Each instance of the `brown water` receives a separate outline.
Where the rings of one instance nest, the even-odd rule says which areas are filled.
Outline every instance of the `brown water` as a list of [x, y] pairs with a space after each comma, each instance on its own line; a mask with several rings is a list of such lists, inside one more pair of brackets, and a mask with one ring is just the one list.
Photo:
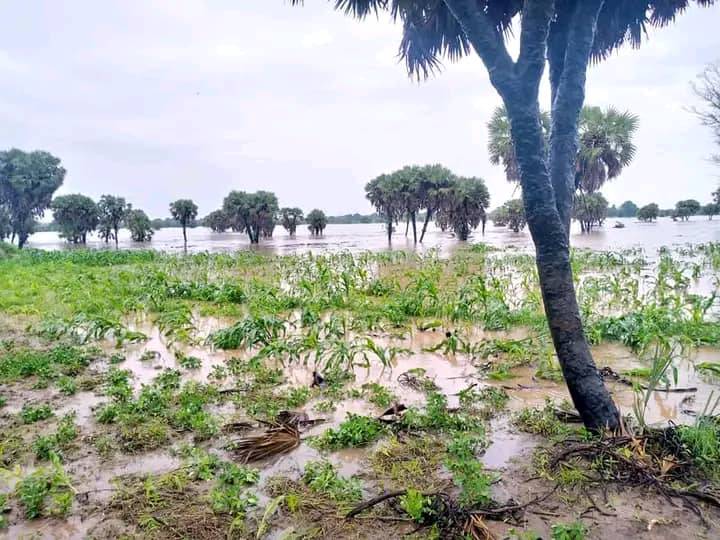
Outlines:
[[[661, 218], [655, 223], [641, 223], [629, 218], [608, 220], [604, 227], [587, 234], [580, 234], [578, 225], [573, 222], [572, 241], [573, 246], [600, 250], [643, 247], [649, 254], [662, 246], [691, 243], [720, 242], [720, 219], [711, 221], [699, 216], [688, 222], [674, 222], [669, 218]], [[305, 252], [362, 251], [380, 251], [388, 248], [386, 233], [382, 224], [352, 224], [336, 225], [330, 224], [321, 238], [311, 237], [305, 227], [300, 227], [295, 238], [290, 238], [282, 227], [276, 227], [274, 238], [262, 241], [256, 249], [277, 254]], [[228, 252], [251, 248], [246, 235], [232, 232], [215, 233], [204, 227], [189, 230], [188, 252]], [[177, 252], [183, 249], [181, 228], [167, 228], [156, 231], [152, 242], [143, 244], [131, 242], [128, 230], [120, 230], [120, 248], [127, 249], [151, 248], [162, 251]], [[533, 245], [527, 229], [520, 233], [515, 233], [506, 228], [495, 228], [489, 222], [484, 237], [476, 230], [470, 239], [470, 243], [483, 242], [498, 246], [511, 246], [530, 249]], [[449, 254], [458, 243], [451, 233], [444, 233], [431, 224], [423, 244], [416, 249], [420, 251], [436, 248]], [[33, 234], [28, 242], [30, 246], [49, 250], [66, 249], [70, 247], [54, 231]], [[400, 231], [395, 233], [392, 244], [393, 249], [415, 249], [411, 236], [406, 238], [401, 226]], [[92, 234], [88, 243], [89, 248], [105, 248], [109, 246]], [[612, 226], [617, 220], [625, 224], [625, 228], [617, 229]]]

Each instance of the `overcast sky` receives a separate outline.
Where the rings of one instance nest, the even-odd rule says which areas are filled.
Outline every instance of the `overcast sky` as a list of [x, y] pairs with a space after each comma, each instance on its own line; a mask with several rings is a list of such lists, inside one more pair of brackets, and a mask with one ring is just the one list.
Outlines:
[[[60, 157], [68, 171], [62, 193], [82, 192], [96, 198], [105, 193], [120, 194], [153, 216], [166, 216], [168, 201], [190, 196], [199, 204], [202, 215], [218, 207], [229, 190], [274, 190], [282, 206], [319, 207], [332, 214], [371, 211], [364, 197], [364, 183], [376, 176], [407, 164], [442, 163], [460, 174], [479, 176], [487, 180], [495, 207], [513, 194], [500, 168], [488, 164], [486, 122], [499, 101], [476, 57], [445, 65], [443, 72], [423, 84], [410, 81], [396, 56], [401, 29], [386, 19], [357, 22], [334, 11], [326, 0], [305, 0], [305, 8], [292, 8], [284, 0], [0, 0], [3, 23], [0, 45], [0, 148], [45, 149]], [[720, 171], [706, 160], [714, 151], [711, 135], [686, 108], [698, 104], [688, 84], [706, 63], [720, 58], [720, 4], [708, 9], [692, 8], [671, 27], [654, 31], [641, 51], [626, 50], [590, 70], [586, 103], [632, 110], [640, 119], [635, 162], [603, 191], [612, 204], [630, 198], [641, 204], [654, 201], [665, 207], [687, 196], [708, 202]]]

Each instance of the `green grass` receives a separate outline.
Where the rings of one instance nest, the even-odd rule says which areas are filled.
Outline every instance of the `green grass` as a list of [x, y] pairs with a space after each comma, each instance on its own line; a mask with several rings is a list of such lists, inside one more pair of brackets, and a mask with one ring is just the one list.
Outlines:
[[317, 447], [322, 449], [335, 450], [344, 448], [365, 446], [375, 441], [387, 433], [386, 426], [374, 418], [365, 416], [348, 413], [347, 419], [340, 424], [337, 428], [330, 428], [317, 438], [312, 440], [312, 444]]
[[302, 480], [311, 490], [324, 495], [336, 502], [349, 502], [358, 501], [362, 498], [361, 484], [359, 480], [355, 478], [347, 478], [340, 476], [332, 464], [327, 461], [311, 461], [306, 464], [304, 470]]
[[25, 404], [19, 414], [24, 424], [30, 424], [45, 420], [55, 415], [54, 414], [51, 408], [48, 404], [35, 405]]

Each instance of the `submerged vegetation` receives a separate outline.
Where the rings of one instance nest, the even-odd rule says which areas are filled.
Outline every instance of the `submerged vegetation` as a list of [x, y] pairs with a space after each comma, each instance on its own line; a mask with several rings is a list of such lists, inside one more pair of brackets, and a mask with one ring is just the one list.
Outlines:
[[[100, 537], [121, 534], [173, 539], [173, 529], [185, 528], [199, 538], [258, 537], [288, 524], [299, 532], [324, 537], [372, 531], [392, 515], [398, 537], [410, 523], [442, 536], [507, 515], [493, 487], [504, 475], [484, 465], [482, 455], [492, 447], [498, 421], [549, 444], [532, 462], [544, 479], [568, 490], [622, 474], [616, 467], [583, 470], [585, 457], [614, 458], [627, 447], [599, 448], [596, 437], [566, 421], [577, 417], [571, 406], [517, 407], [535, 386], [563, 391], [563, 376], [546, 329], [533, 258], [524, 252], [473, 245], [448, 258], [399, 252], [276, 257], [255, 253], [173, 256], [147, 252], [14, 252], [0, 260], [0, 309], [6, 322], [0, 345], [1, 412], [0, 461], [14, 488], [4, 491], [7, 526], [76, 512], [84, 492], [78, 489], [95, 481], [75, 465], [82, 459], [98, 460], [115, 477], [111, 497], [99, 503], [107, 515], [122, 522], [123, 532], [94, 532]], [[616, 343], [634, 362], [618, 366], [599, 361], [607, 383], [613, 385], [632, 432], [653, 442], [646, 452], [672, 451], [690, 480], [716, 486], [720, 454], [714, 404], [699, 396], [692, 412], [674, 419], [682, 423], [659, 439], [654, 406], [659, 390], [702, 384], [704, 389], [717, 385], [717, 362], [707, 355], [692, 364], [699, 348], [720, 346], [717, 318], [720, 248], [714, 243], [645, 254], [639, 250], [616, 252], [575, 251], [571, 261], [587, 333], [596, 344]], [[294, 455], [313, 455], [296, 474], [279, 469], [264, 477], [273, 456]], [[366, 472], [358, 477], [344, 473], [338, 458], [355, 451]], [[584, 443], [578, 460], [553, 465], [553, 448], [573, 448]], [[556, 534], [579, 534], [574, 514], [568, 513]], [[128, 459], [147, 464], [131, 475], [119, 473]], [[372, 497], [379, 492], [395, 495], [376, 504]], [[151, 456], [164, 456], [166, 466], [157, 469]], [[344, 520], [347, 512], [364, 513], [362, 520]]]

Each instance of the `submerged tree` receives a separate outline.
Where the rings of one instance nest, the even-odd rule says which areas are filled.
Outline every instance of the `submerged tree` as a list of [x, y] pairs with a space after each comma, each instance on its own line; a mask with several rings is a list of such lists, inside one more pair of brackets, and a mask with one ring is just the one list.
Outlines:
[[300, 208], [294, 207], [293, 208], [285, 207], [280, 210], [281, 224], [288, 232], [290, 236], [294, 236], [296, 232], [297, 226], [303, 219], [304, 214]]
[[187, 235], [186, 231], [187, 227], [194, 227], [198, 209], [197, 205], [190, 199], [179, 199], [170, 204], [169, 208], [172, 218], [179, 222], [182, 228], [184, 244], [184, 249], [187, 250]]
[[576, 197], [576, 201], [574, 207], [574, 218], [580, 222], [582, 232], [590, 232], [594, 226], [602, 226], [607, 216], [608, 206], [608, 202], [601, 193], [584, 193], [580, 192]]
[[233, 230], [247, 233], [251, 243], [255, 244], [259, 243], [260, 235], [269, 236], [274, 228], [278, 211], [278, 204], [276, 194], [265, 191], [259, 191], [252, 193], [241, 191], [232, 191], [223, 201], [223, 211], [227, 217]]
[[448, 169], [439, 164], [420, 166], [417, 177], [418, 187], [418, 192], [421, 206], [425, 211], [425, 217], [419, 241], [423, 242], [429, 222], [433, 219], [436, 213], [442, 205], [444, 199], [447, 195], [448, 189], [456, 179], [455, 175]]
[[98, 215], [99, 219], [98, 228], [100, 236], [106, 243], [113, 237], [116, 247], [118, 247], [118, 233], [121, 224], [131, 209], [130, 205], [126, 203], [125, 198], [109, 195], [102, 195], [98, 203]]
[[75, 244], [86, 244], [87, 240], [87, 234], [95, 230], [98, 224], [98, 209], [96, 203], [90, 198], [84, 195], [78, 194], [70, 194], [56, 197], [51, 204], [51, 208], [53, 212], [54, 218], [60, 229], [60, 236]]
[[638, 210], [638, 206], [634, 202], [630, 201], [625, 201], [619, 206], [617, 213], [617, 217], [636, 217]]
[[231, 227], [228, 216], [226, 214], [223, 210], [216, 210], [209, 213], [203, 220], [203, 225], [210, 228], [213, 232], [220, 233], [224, 232]]
[[506, 226], [511, 229], [516, 233], [520, 232], [526, 225], [526, 221], [523, 203], [521, 199], [513, 199], [506, 202], [491, 213], [489, 217], [495, 226], [502, 227]]
[[10, 217], [11, 237], [17, 236], [18, 246], [22, 249], [33, 230], [35, 219], [43, 216], [44, 212], [50, 205], [54, 192], [62, 185], [66, 171], [60, 164], [60, 160], [49, 153], [41, 151], [27, 153], [18, 149], [0, 152], [0, 202], [6, 209]]
[[699, 213], [701, 209], [700, 203], [696, 200], [692, 199], [682, 200], [677, 202], [672, 216], [673, 220], [679, 219], [682, 221], [688, 221], [690, 217]]
[[11, 236], [12, 230], [10, 216], [10, 214], [7, 209], [4, 205], [0, 204], [0, 243]]
[[366, 197], [375, 208], [379, 215], [383, 217], [385, 223], [387, 228], [388, 242], [390, 243], [392, 239], [393, 225], [399, 218], [402, 214], [403, 206], [397, 194], [399, 192], [397, 179], [392, 175], [383, 174], [368, 182], [365, 187]]
[[[547, 317], [555, 348], [573, 401], [587, 427], [594, 430], [619, 427], [619, 413], [596, 368], [584, 333], [574, 288], [569, 252], [569, 233], [575, 183], [579, 117], [585, 97], [586, 72], [591, 59], [602, 60], [627, 41], [638, 47], [646, 27], [666, 25], [688, 5], [688, 0], [651, 0], [644, 2], [626, 2], [618, 0], [508, 0], [491, 2], [483, 0], [337, 0], [334, 6], [359, 19], [386, 9], [404, 24], [400, 52], [411, 76], [426, 77], [439, 68], [442, 55], [452, 60], [475, 52], [485, 64], [492, 84], [501, 96], [508, 114], [519, 169], [527, 220], [535, 244], [538, 273]], [[547, 60], [549, 67], [552, 124], [547, 152], [540, 119], [539, 88]], [[519, 55], [513, 60], [505, 42], [512, 35], [519, 36]], [[696, 0], [698, 4], [710, 5], [714, 0]], [[520, 27], [519, 33], [512, 30], [514, 19]], [[295, 5], [303, 0], [290, 0]]]
[[720, 204], [712, 202], [703, 206], [701, 211], [703, 215], [707, 216], [709, 220], [712, 220], [714, 216], [720, 214]]
[[637, 213], [637, 217], [640, 221], [645, 222], [651, 222], [657, 219], [659, 215], [659, 206], [655, 203], [651, 203], [640, 208]]
[[130, 232], [132, 240], [136, 242], [145, 242], [151, 240], [154, 232], [152, 228], [150, 219], [144, 211], [139, 209], [133, 209], [128, 212], [125, 219], [126, 225]]
[[490, 200], [489, 192], [483, 180], [479, 178], [465, 178], [461, 177], [454, 180], [446, 192], [441, 205], [436, 214], [436, 220], [439, 226], [444, 229], [452, 229], [460, 240], [464, 241], [468, 239], [470, 232], [481, 224], [484, 235], [486, 219], [486, 211], [489, 206]]
[[313, 236], [321, 236], [327, 224], [327, 218], [324, 212], [318, 209], [313, 209], [307, 216], [306, 220], [308, 224], [308, 228]]

